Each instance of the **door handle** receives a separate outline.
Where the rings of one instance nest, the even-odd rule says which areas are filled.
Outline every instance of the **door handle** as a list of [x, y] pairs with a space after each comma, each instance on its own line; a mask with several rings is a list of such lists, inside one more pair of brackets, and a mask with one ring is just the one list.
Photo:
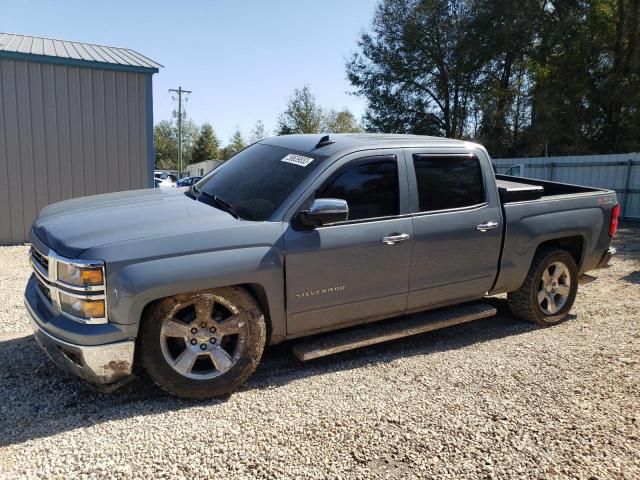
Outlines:
[[401, 233], [403, 234], [393, 234], [382, 238], [382, 242], [387, 245], [393, 245], [396, 243], [404, 241], [410, 239], [410, 235], [405, 233]]
[[495, 222], [492, 221], [477, 225], [477, 230], [484, 232], [498, 227], [498, 222]]

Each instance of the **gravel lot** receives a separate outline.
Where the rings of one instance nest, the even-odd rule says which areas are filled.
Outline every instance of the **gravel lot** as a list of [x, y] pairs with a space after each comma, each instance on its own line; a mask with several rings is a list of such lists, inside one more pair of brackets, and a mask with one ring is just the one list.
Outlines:
[[259, 369], [242, 390], [223, 401], [189, 402], [170, 398], [144, 381], [135, 381], [110, 396], [89, 391], [80, 382], [56, 369], [38, 348], [30, 334], [21, 296], [28, 274], [27, 247], [0, 247], [0, 478], [235, 478], [240, 477], [361, 478], [408, 477], [477, 478], [640, 478], [640, 228], [626, 226], [614, 240], [619, 253], [612, 268], [597, 273], [598, 280], [580, 289], [571, 320], [555, 328], [541, 329], [512, 318], [502, 298], [491, 299], [501, 313], [494, 318], [302, 364], [295, 360], [286, 344], [268, 350]]

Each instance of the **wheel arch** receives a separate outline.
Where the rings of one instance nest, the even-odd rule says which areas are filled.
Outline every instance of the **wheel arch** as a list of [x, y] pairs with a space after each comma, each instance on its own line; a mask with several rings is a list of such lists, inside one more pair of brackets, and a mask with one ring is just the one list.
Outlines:
[[276, 343], [286, 336], [286, 322], [284, 292], [284, 276], [281, 258], [272, 247], [253, 247], [231, 252], [225, 251], [205, 252], [185, 257], [174, 257], [151, 260], [127, 265], [112, 272], [106, 284], [117, 286], [108, 291], [109, 321], [119, 324], [139, 324], [151, 305], [160, 299], [180, 294], [233, 286], [245, 288], [257, 302], [265, 315], [265, 320], [269, 327], [271, 343]]
[[586, 242], [585, 236], [578, 234], [579, 235], [564, 236], [544, 241], [539, 244], [535, 250], [534, 254], [531, 261], [532, 261], [540, 250], [547, 247], [555, 247], [566, 251], [574, 258], [579, 272], [583, 262]]
[[[267, 329], [267, 345], [272, 344], [272, 339], [273, 327], [271, 319], [269, 299], [264, 286], [258, 283], [241, 283], [241, 284], [218, 286], [203, 290], [215, 290], [216, 288], [235, 287], [244, 289], [258, 304], [265, 318], [265, 322]], [[167, 298], [177, 295], [192, 292], [176, 292], [175, 294], [162, 296], [150, 300], [142, 307], [139, 320], [139, 325], [148, 316], [148, 312], [152, 309], [155, 304]], [[275, 343], [279, 342], [277, 336]]]
[[272, 344], [272, 338], [273, 328], [271, 318], [269, 299], [266, 291], [262, 285], [258, 283], [239, 284], [238, 286], [247, 290], [258, 303], [265, 318], [265, 322], [267, 330], [267, 337], [266, 344], [268, 345]]
[[542, 249], [548, 247], [553, 247], [565, 250], [574, 258], [580, 275], [589, 247], [589, 237], [587, 233], [580, 230], [575, 230], [561, 234], [550, 234], [538, 239], [536, 243], [528, 243], [526, 237], [519, 238], [522, 243], [503, 250], [503, 256], [501, 260], [501, 268], [495, 285], [488, 293], [492, 295], [514, 291], [521, 287], [524, 281], [537, 253]]

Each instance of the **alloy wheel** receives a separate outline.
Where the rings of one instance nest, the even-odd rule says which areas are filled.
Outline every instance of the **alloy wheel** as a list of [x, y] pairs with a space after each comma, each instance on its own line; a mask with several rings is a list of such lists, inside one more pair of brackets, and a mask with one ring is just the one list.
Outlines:
[[162, 321], [160, 336], [162, 354], [169, 365], [178, 373], [188, 378], [200, 380], [208, 380], [222, 375], [237, 363], [242, 353], [247, 335], [247, 324], [240, 309], [224, 297], [205, 293], [184, 301], [177, 302]]
[[541, 276], [537, 296], [538, 303], [543, 312], [548, 315], [554, 315], [562, 309], [566, 303], [569, 297], [571, 288], [571, 279], [568, 267], [563, 262], [554, 262], [546, 267]]

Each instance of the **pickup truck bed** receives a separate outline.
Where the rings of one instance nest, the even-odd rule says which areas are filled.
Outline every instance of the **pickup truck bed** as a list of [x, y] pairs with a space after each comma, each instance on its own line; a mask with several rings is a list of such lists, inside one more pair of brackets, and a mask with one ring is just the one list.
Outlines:
[[530, 248], [533, 239], [540, 243], [562, 237], [567, 244], [562, 247], [570, 251], [575, 249], [576, 262], [579, 266], [580, 274], [595, 268], [604, 263], [603, 252], [608, 252], [610, 237], [605, 226], [610, 222], [611, 208], [616, 202], [615, 192], [609, 190], [527, 178], [496, 175], [496, 183], [501, 200], [503, 220], [503, 241], [499, 273], [490, 294], [494, 294], [512, 291], [522, 284], [532, 260], [534, 249]]
[[605, 192], [605, 190], [596, 188], [534, 179], [501, 175], [496, 175], [496, 182], [502, 203], [510, 203], [522, 201], [536, 200], [555, 196], [568, 195], [583, 193]]

